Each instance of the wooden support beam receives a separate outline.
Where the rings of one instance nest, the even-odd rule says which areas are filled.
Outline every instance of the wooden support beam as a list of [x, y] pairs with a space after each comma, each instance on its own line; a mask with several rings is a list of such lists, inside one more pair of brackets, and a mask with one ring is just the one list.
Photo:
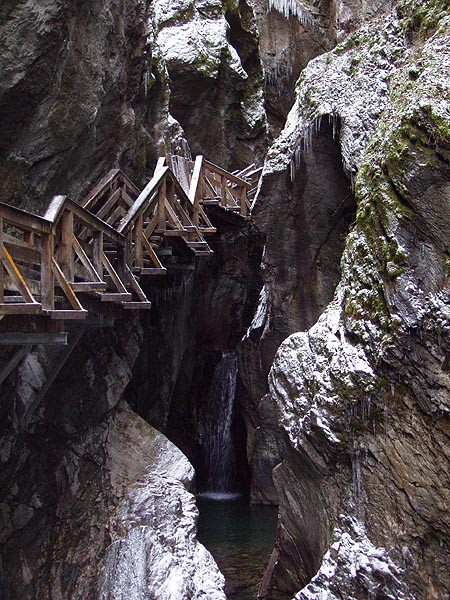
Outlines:
[[16, 350], [16, 351], [9, 361], [1, 368], [0, 373], [0, 386], [5, 380], [18, 365], [21, 361], [31, 349], [31, 346], [25, 346]]
[[85, 312], [87, 317], [87, 312], [80, 303], [73, 290], [71, 286], [65, 277], [63, 272], [54, 258], [52, 258], [52, 270], [57, 280], [65, 295], [72, 307], [74, 311]]
[[123, 282], [109, 260], [104, 252], [102, 256], [102, 261], [105, 268], [112, 280], [115, 286], [120, 293], [128, 293], [126, 288]]
[[119, 188], [114, 191], [106, 201], [102, 207], [98, 210], [96, 214], [97, 218], [104, 220], [109, 214], [112, 208], [115, 207], [121, 196], [121, 192], [123, 191]]
[[86, 270], [90, 277], [92, 281], [101, 282], [102, 280], [100, 276], [78, 240], [74, 234], [72, 237], [73, 243], [73, 247], [83, 266]]
[[145, 235], [142, 232], [142, 239], [144, 246], [152, 261], [156, 266], [156, 268], [162, 270], [166, 271], [166, 270], [161, 263], [159, 259]]
[[135, 224], [133, 234], [134, 249], [134, 253], [135, 265], [139, 268], [143, 268], [143, 216], [141, 213], [137, 218]]
[[167, 204], [166, 199], [166, 178], [161, 183], [158, 193], [158, 227], [161, 231], [166, 229], [166, 208]]
[[42, 260], [41, 265], [41, 298], [42, 308], [45, 310], [50, 310], [54, 309], [54, 282], [52, 266], [54, 255], [54, 238], [53, 233], [41, 235]]
[[93, 263], [95, 271], [99, 275], [100, 279], [103, 279], [103, 269], [102, 256], [104, 249], [104, 234], [99, 231], [95, 231], [93, 235]]
[[61, 245], [59, 257], [61, 268], [68, 280], [72, 281], [74, 278], [74, 259], [73, 246], [74, 224], [73, 214], [70, 210], [65, 210], [61, 218]]
[[25, 303], [30, 304], [34, 304], [36, 302], [28, 286], [15, 263], [10, 254], [4, 245], [0, 244], [0, 260], [6, 268], [6, 270], [23, 298]]
[[26, 346], [41, 345], [56, 346], [66, 345], [68, 333], [66, 332], [5, 332], [0, 334], [0, 346]]

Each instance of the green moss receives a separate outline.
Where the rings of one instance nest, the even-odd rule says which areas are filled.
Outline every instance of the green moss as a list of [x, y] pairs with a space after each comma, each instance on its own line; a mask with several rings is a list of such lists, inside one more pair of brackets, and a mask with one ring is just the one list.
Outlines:
[[400, 2], [397, 8], [397, 12], [402, 21], [401, 21], [405, 34], [413, 38], [417, 38], [424, 40], [431, 36], [437, 30], [444, 18], [448, 16], [448, 0], [428, 0], [424, 1], [412, 0], [405, 0]]

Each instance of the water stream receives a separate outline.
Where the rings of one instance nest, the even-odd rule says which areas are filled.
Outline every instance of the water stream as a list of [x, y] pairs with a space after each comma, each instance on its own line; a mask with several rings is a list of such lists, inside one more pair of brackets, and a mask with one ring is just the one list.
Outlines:
[[223, 353], [215, 369], [208, 394], [204, 412], [202, 444], [205, 456], [205, 467], [207, 475], [205, 489], [203, 496], [218, 500], [225, 499], [230, 493], [236, 495], [236, 463], [233, 436], [233, 422], [238, 366], [237, 355], [233, 353]]
[[233, 433], [233, 421], [238, 372], [238, 361], [235, 353], [223, 353], [215, 369], [209, 389], [204, 409], [202, 437], [201, 441], [205, 456], [204, 462], [206, 471], [204, 490], [196, 497], [200, 514], [198, 532], [199, 539], [213, 555], [226, 580], [226, 594], [229, 599], [238, 600], [256, 599], [259, 584], [269, 561], [275, 540], [277, 520], [277, 507], [269, 506], [250, 506], [248, 499], [239, 488], [236, 475], [237, 469]]

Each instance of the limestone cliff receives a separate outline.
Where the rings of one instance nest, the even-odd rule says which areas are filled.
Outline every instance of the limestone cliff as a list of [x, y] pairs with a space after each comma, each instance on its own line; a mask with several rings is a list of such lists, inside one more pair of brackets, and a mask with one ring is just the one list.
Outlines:
[[281, 503], [281, 537], [282, 553], [276, 578], [280, 586], [306, 586], [297, 598], [444, 598], [449, 594], [448, 563], [448, 456], [449, 372], [449, 298], [448, 242], [450, 238], [448, 73], [449, 15], [441, 2], [401, 2], [393, 12], [352, 34], [332, 52], [311, 62], [299, 79], [296, 102], [283, 133], [269, 154], [262, 190], [276, 177], [290, 170], [295, 180], [316, 133], [323, 131], [323, 119], [330, 118], [339, 141], [344, 169], [355, 180], [356, 221], [345, 243], [341, 278], [332, 302], [309, 332], [293, 334], [279, 347], [270, 375], [270, 390], [277, 407], [280, 423], [290, 442], [283, 461], [273, 472]]

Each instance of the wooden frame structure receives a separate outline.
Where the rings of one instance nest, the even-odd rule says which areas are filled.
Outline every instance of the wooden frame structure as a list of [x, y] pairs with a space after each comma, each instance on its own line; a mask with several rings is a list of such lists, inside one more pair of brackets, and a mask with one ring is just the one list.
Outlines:
[[65, 196], [54, 196], [43, 218], [0, 202], [0, 315], [41, 314], [54, 319], [84, 319], [88, 312], [83, 306], [83, 294], [93, 295], [102, 302], [111, 302], [130, 309], [150, 308], [150, 303], [139, 283], [140, 276], [165, 274], [167, 270], [158, 256], [164, 247], [175, 245], [190, 251], [195, 256], [206, 256], [213, 253], [203, 235], [217, 232], [207, 214], [206, 207], [215, 205], [249, 220], [250, 201], [256, 189], [261, 171], [252, 165], [237, 173], [231, 173], [197, 155], [195, 162], [180, 157], [160, 158], [150, 182], [140, 191], [120, 169], [112, 169], [78, 205]]

